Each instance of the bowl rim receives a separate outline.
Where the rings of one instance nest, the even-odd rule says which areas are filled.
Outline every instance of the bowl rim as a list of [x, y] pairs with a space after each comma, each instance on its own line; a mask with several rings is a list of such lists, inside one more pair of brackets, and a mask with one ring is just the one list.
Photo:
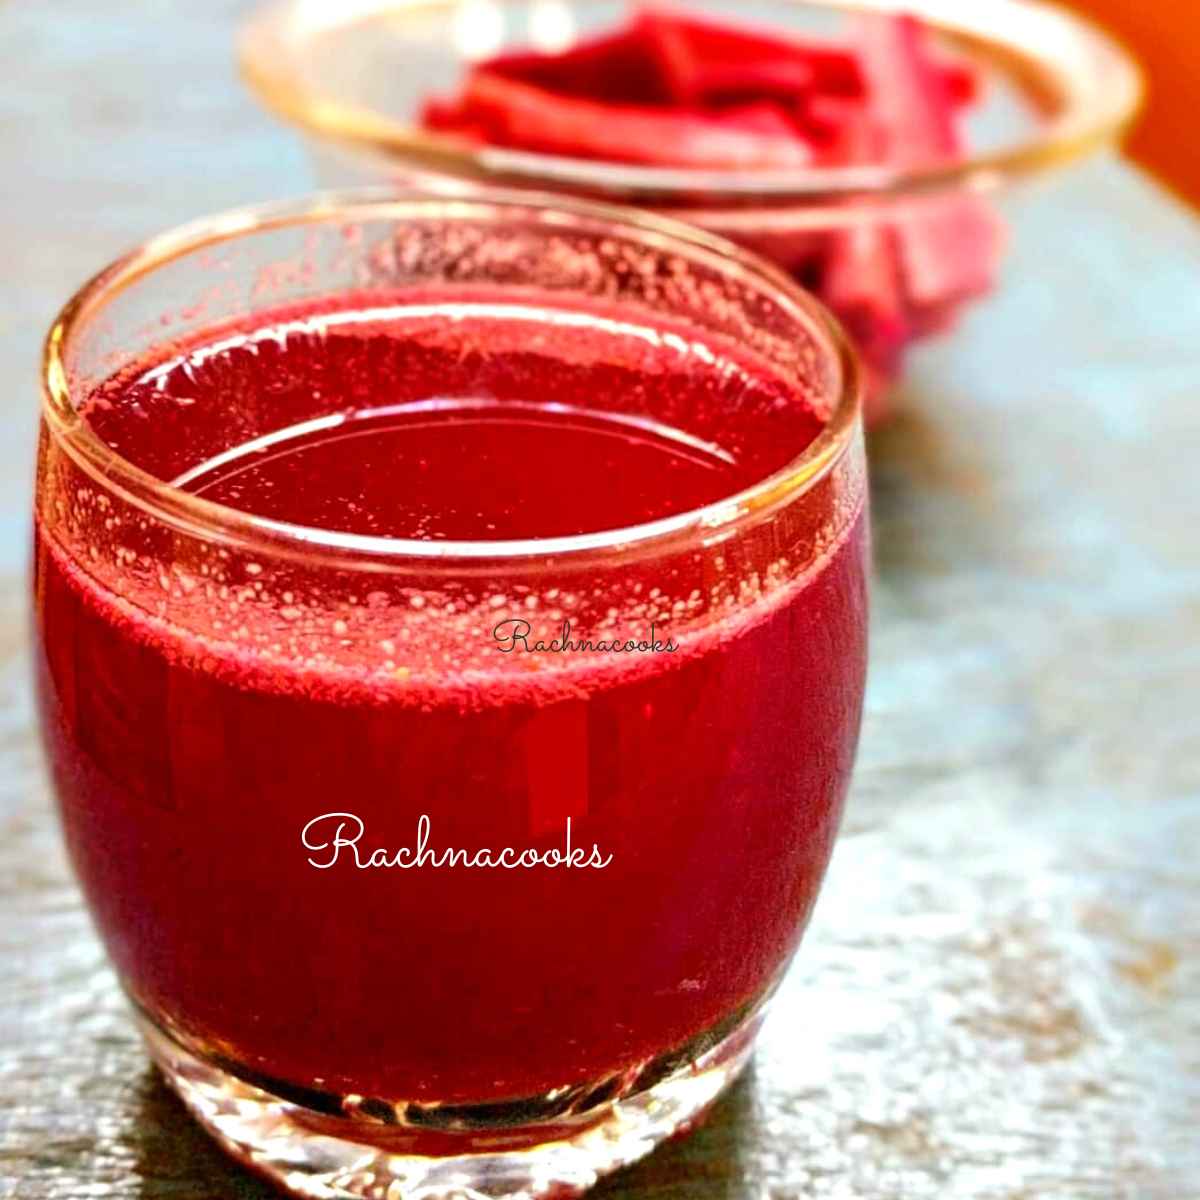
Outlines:
[[[579, 192], [623, 201], [697, 207], [833, 203], [863, 196], [888, 199], [958, 188], [985, 191], [1062, 166], [1118, 139], [1139, 113], [1145, 97], [1144, 77], [1133, 55], [1097, 25], [1048, 0], [826, 0], [779, 0], [788, 6], [849, 12], [905, 13], [916, 16], [960, 46], [1008, 75], [1035, 106], [1051, 113], [1038, 129], [1008, 144], [951, 160], [908, 167], [876, 165], [750, 171], [651, 167], [468, 144], [450, 135], [425, 131], [389, 114], [311, 90], [291, 66], [309, 39], [329, 30], [414, 11], [454, 10], [463, 0], [358, 0], [345, 6], [323, 6], [323, 21], [303, 26], [315, 10], [311, 0], [268, 0], [244, 19], [237, 38], [237, 60], [245, 83], [267, 109], [318, 138], [382, 154], [461, 178]], [[525, 0], [487, 0], [509, 7]], [[333, 10], [346, 19], [328, 19]]]
[[[616, 556], [625, 561], [717, 544], [765, 519], [811, 490], [862, 440], [863, 377], [855, 350], [841, 326], [819, 301], [771, 263], [695, 226], [631, 209], [548, 194], [443, 184], [419, 189], [364, 188], [317, 192], [300, 198], [235, 209], [183, 225], [148, 240], [94, 275], [72, 296], [52, 323], [42, 347], [41, 411], [49, 436], [91, 480], [166, 526], [190, 536], [303, 561], [326, 561], [352, 569], [391, 571], [419, 563], [422, 569], [457, 569], [486, 572], [501, 564], [528, 568], [594, 565]], [[564, 217], [600, 224], [666, 253], [683, 253], [771, 296], [789, 319], [806, 328], [827, 355], [832, 373], [828, 418], [820, 433], [788, 462], [748, 486], [701, 507], [658, 520], [580, 535], [516, 540], [426, 541], [348, 533], [267, 518], [197, 496], [136, 466], [96, 435], [78, 411], [69, 360], [72, 343], [111, 300], [156, 270], [193, 253], [256, 233], [317, 223], [412, 219], [422, 214], [444, 220], [498, 209], [536, 213], [550, 231], [564, 228]]]

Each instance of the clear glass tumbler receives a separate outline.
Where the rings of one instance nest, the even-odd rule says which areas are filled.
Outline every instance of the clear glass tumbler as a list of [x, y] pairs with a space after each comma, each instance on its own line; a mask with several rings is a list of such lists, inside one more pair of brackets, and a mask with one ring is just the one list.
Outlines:
[[[579, 1191], [696, 1119], [744, 1065], [768, 1000], [797, 946], [829, 860], [857, 742], [865, 670], [867, 517], [859, 390], [853, 354], [822, 308], [777, 269], [710, 235], [651, 216], [556, 198], [482, 191], [468, 195], [347, 193], [212, 218], [151, 240], [95, 277], [65, 307], [47, 339], [36, 504], [36, 662], [42, 725], [71, 859], [154, 1060], [197, 1118], [231, 1154], [299, 1196], [512, 1197]], [[418, 503], [457, 526], [424, 536], [385, 525], [384, 515]], [[461, 536], [485, 518], [499, 534]], [[519, 446], [524, 473], [502, 470]]]

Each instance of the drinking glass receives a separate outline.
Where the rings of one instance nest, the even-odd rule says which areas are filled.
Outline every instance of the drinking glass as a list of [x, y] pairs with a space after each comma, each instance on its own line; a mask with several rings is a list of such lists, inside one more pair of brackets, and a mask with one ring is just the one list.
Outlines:
[[[36, 676], [44, 741], [73, 867], [154, 1062], [197, 1119], [235, 1157], [299, 1196], [510, 1197], [577, 1192], [697, 1120], [746, 1062], [767, 1003], [801, 938], [832, 850], [858, 735], [865, 667], [867, 513], [858, 374], [845, 339], [817, 303], [776, 268], [704, 232], [633, 211], [524, 193], [340, 193], [210, 218], [153, 239], [101, 272], [67, 304], [46, 339], [35, 517]], [[137, 454], [97, 432], [110, 381], [256, 320], [350, 298], [356, 308], [447, 317], [421, 336], [451, 344], [457, 389], [494, 397], [514, 356], [535, 356], [545, 393], [524, 396], [529, 421], [555, 417], [555, 380], [586, 368], [611, 382], [580, 401], [642, 430], [672, 406], [651, 359], [611, 371], [604, 347], [635, 345], [711, 365], [734, 353], [821, 421], [816, 440], [774, 445], [779, 466], [716, 502], [646, 522], [570, 535], [487, 541], [419, 540], [301, 524], [220, 504], [185, 486], [192, 465], [249, 444], [270, 446], [286, 417], [269, 391], [210, 396], [205, 446], [180, 433], [190, 399], [141, 411]], [[735, 387], [710, 409], [667, 413], [686, 436], [718, 443], [729, 409], [748, 402]], [[300, 378], [312, 428], [364, 415], [323, 412], [321, 388]], [[363, 410], [390, 402], [364, 374]], [[608, 342], [578, 335], [589, 319], [612, 334]], [[420, 480], [399, 474], [380, 485], [418, 489]]]

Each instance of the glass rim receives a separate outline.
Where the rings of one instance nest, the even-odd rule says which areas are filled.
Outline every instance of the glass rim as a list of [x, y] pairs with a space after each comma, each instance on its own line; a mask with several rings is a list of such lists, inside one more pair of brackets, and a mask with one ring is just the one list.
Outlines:
[[[1144, 75], [1131, 53], [1101, 27], [1055, 3], [1038, 0], [800, 0], [785, 0], [791, 6], [849, 11], [904, 12], [917, 16], [1000, 71], [1051, 117], [1028, 135], [953, 160], [900, 167], [869, 165], [755, 171], [660, 167], [581, 159], [496, 147], [475, 147], [445, 134], [429, 132], [389, 114], [311, 89], [289, 66], [288, 56], [299, 41], [286, 22], [307, 0], [267, 0], [243, 22], [236, 48], [243, 81], [267, 109], [312, 135], [346, 146], [373, 151], [477, 181], [580, 190], [630, 202], [705, 208], [724, 201], [733, 206], [835, 203], [864, 197], [891, 200], [957, 188], [987, 190], [1070, 163], [1119, 138], [1141, 110], [1145, 93]], [[344, 10], [347, 26], [380, 16], [450, 6], [458, 0], [358, 0]]]
[[[762, 520], [824, 478], [853, 443], [861, 422], [864, 382], [857, 355], [845, 331], [819, 301], [771, 263], [719, 237], [687, 224], [624, 207], [524, 191], [446, 186], [406, 190], [376, 187], [313, 193], [298, 199], [241, 207], [176, 227], [145, 241], [95, 274], [64, 304], [44, 339], [41, 372], [41, 413], [50, 434], [73, 462], [97, 483], [171, 528], [192, 536], [284, 556], [339, 559], [343, 565], [392, 570], [406, 563], [478, 565], [546, 561], [590, 562], [616, 553], [623, 557], [665, 554], [692, 543], [712, 544]], [[441, 216], [475, 206], [529, 210], [608, 223], [620, 232], [678, 251], [765, 290], [828, 351], [837, 373], [828, 418], [819, 435], [779, 469], [741, 490], [702, 507], [654, 521], [578, 535], [513, 540], [427, 541], [350, 533], [266, 518], [192, 494], [135, 465], [101, 439], [78, 414], [66, 362], [72, 339], [106, 303], [159, 268], [200, 249], [269, 230], [342, 220], [403, 219], [438, 206]]]

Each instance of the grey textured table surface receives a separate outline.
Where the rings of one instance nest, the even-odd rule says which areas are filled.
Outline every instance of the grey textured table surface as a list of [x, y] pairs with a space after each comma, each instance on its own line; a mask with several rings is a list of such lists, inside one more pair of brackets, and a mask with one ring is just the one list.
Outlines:
[[[1126, 167], [1102, 162], [1020, 202], [1006, 288], [950, 342], [918, 356], [895, 424], [872, 442], [877, 562], [873, 666], [861, 757], [845, 832], [811, 933], [771, 1020], [756, 1066], [701, 1132], [599, 1188], [607, 1200], [740, 1200], [986, 1198], [1200, 1198], [1200, 225]], [[72, 5], [0, 4], [0, 379], [0, 953], [0, 1196], [44, 1200], [266, 1197], [268, 1191], [213, 1150], [148, 1069], [63, 861], [36, 750], [24, 647], [24, 579], [37, 343], [56, 306], [85, 275], [144, 234], [205, 211], [306, 188], [308, 174], [291, 139], [257, 114], [232, 77], [229, 4], [77, 0]]]

